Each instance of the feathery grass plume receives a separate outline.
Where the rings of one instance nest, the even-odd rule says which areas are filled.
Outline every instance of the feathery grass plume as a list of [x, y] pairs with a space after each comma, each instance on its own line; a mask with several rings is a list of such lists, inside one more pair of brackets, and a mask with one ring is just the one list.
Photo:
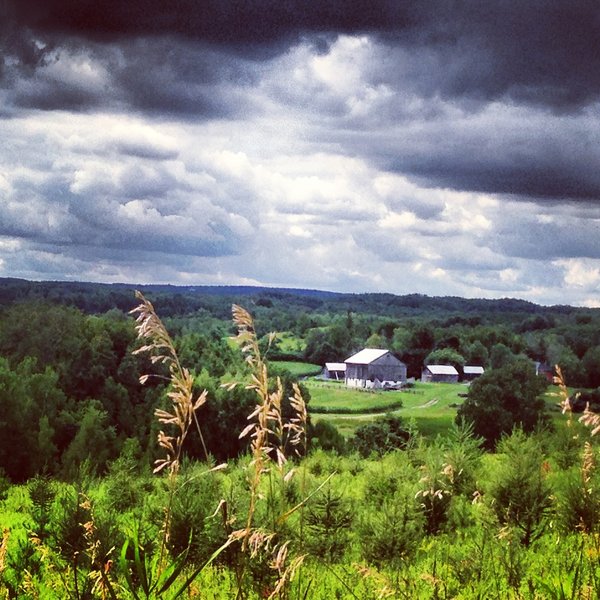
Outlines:
[[[583, 494], [583, 506], [591, 510], [584, 511], [588, 514], [595, 515], [593, 498], [595, 492], [592, 480], [596, 467], [596, 461], [593, 446], [589, 441], [585, 441], [583, 447], [580, 470], [581, 480], [581, 494]], [[559, 405], [563, 413], [568, 413], [568, 426], [572, 426], [572, 408], [569, 393], [560, 367], [556, 364], [555, 368], [557, 375], [553, 378], [553, 382], [559, 387], [559, 393], [552, 394], [561, 398]], [[590, 435], [594, 437], [600, 430], [600, 415], [589, 410], [589, 402], [579, 420], [582, 424], [591, 429]], [[580, 523], [578, 528], [585, 532], [591, 528], [587, 519], [580, 515]], [[579, 392], [575, 397], [579, 397]]]
[[572, 420], [572, 412], [570, 396], [562, 371], [559, 365], [555, 365], [555, 370], [556, 374], [553, 378], [553, 383], [558, 386], [559, 390], [557, 393], [551, 393], [550, 395], [557, 397], [561, 400], [558, 405], [560, 407], [563, 414], [568, 413], [568, 424], [570, 427]]
[[[169, 494], [165, 512], [159, 562], [159, 575], [162, 568], [163, 560], [171, 529], [173, 500], [176, 490], [176, 479], [180, 468], [183, 445], [192, 423], [196, 425], [207, 461], [209, 458], [196, 414], [196, 410], [206, 402], [208, 392], [204, 389], [195, 399], [193, 392], [193, 378], [188, 369], [181, 366], [173, 341], [164, 325], [156, 313], [152, 303], [147, 300], [140, 291], [136, 291], [136, 297], [141, 303], [129, 313], [136, 315], [138, 338], [147, 342], [136, 350], [133, 354], [149, 353], [152, 364], [160, 363], [168, 366], [170, 385], [170, 391], [166, 394], [171, 401], [171, 410], [156, 409], [155, 415], [160, 423], [175, 428], [176, 433], [170, 436], [162, 430], [158, 433], [158, 445], [166, 451], [166, 456], [155, 461], [154, 474], [166, 469], [169, 473]], [[150, 374], [145, 374], [140, 377], [140, 383], [144, 384], [149, 378]]]
[[586, 440], [584, 447], [581, 472], [582, 474], [582, 479], [585, 489], [586, 494], [590, 495], [592, 491], [590, 484], [595, 467], [595, 459], [592, 445]]
[[[194, 399], [193, 391], [193, 378], [188, 369], [182, 367], [172, 340], [164, 325], [157, 315], [153, 306], [140, 292], [136, 290], [136, 297], [142, 302], [129, 313], [136, 314], [138, 338], [147, 342], [135, 351], [134, 354], [149, 353], [153, 364], [158, 363], [165, 364], [169, 370], [171, 389], [167, 394], [171, 401], [171, 412], [157, 408], [155, 415], [161, 424], [175, 426], [177, 434], [168, 436], [162, 429], [158, 435], [158, 443], [166, 452], [166, 457], [155, 461], [155, 474], [166, 467], [172, 474], [176, 474], [180, 466], [182, 448], [192, 422], [196, 425], [207, 460], [208, 454], [195, 411], [206, 402], [208, 391], [204, 390]], [[151, 375], [145, 374], [140, 377], [140, 383], [144, 384]]]
[[[572, 409], [568, 390], [561, 370], [558, 364], [555, 368], [557, 375], [553, 378], [553, 382], [559, 387], [559, 392], [555, 395], [561, 398], [559, 405], [561, 407], [563, 414], [568, 412], [569, 418], [568, 424], [571, 424], [572, 414]], [[591, 435], [593, 436], [600, 432], [600, 415], [590, 410], [588, 402], [583, 413], [579, 419], [579, 421], [587, 427], [591, 429]], [[575, 395], [578, 397], [579, 393]]]
[[591, 435], [593, 436], [600, 432], [600, 415], [590, 410], [588, 404], [579, 420], [583, 424], [591, 429]]
[[111, 583], [113, 560], [108, 557], [114, 548], [110, 549], [107, 556], [101, 557], [101, 542], [97, 535], [97, 528], [94, 519], [93, 509], [91, 501], [88, 497], [83, 496], [80, 506], [89, 516], [89, 520], [82, 524], [84, 535], [86, 542], [86, 548], [85, 552], [89, 558], [90, 564], [90, 571], [87, 576], [94, 582], [92, 592], [99, 595], [102, 600], [112, 599], [116, 598], [112, 582]]
[[[160, 423], [175, 428], [175, 435], [169, 435], [161, 430], [158, 435], [158, 443], [166, 452], [166, 456], [155, 461], [154, 474], [167, 469], [169, 491], [165, 514], [159, 555], [157, 560], [149, 560], [143, 552], [135, 533], [131, 539], [126, 541], [121, 551], [121, 570], [125, 571], [128, 587], [136, 598], [134, 577], [140, 577], [148, 588], [145, 592], [160, 596], [175, 584], [186, 564], [187, 550], [176, 557], [168, 564], [165, 557], [172, 525], [173, 502], [177, 488], [177, 477], [180, 470], [183, 446], [192, 423], [196, 426], [207, 462], [209, 458], [196, 412], [206, 401], [208, 393], [205, 389], [195, 398], [193, 390], [194, 379], [189, 370], [182, 366], [172, 339], [151, 303], [137, 290], [136, 297], [141, 303], [129, 313], [136, 315], [138, 338], [146, 342], [134, 354], [149, 353], [152, 364], [164, 364], [168, 367], [170, 387], [167, 395], [171, 402], [170, 410], [156, 409], [155, 415]], [[193, 570], [179, 590], [173, 597], [177, 597], [190, 588], [193, 581], [203, 569], [209, 566], [234, 540], [229, 539], [200, 566]], [[101, 571], [99, 575], [102, 584], [112, 593], [108, 571]], [[126, 555], [128, 545], [131, 540], [135, 559], [131, 562]], [[139, 378], [143, 385], [152, 375], [146, 373]], [[224, 468], [225, 463], [205, 471], [209, 473]]]
[[308, 413], [306, 405], [300, 389], [297, 383], [293, 383], [293, 396], [289, 397], [290, 404], [295, 412], [296, 416], [291, 418], [289, 422], [285, 426], [290, 433], [289, 443], [293, 446], [297, 455], [302, 456], [306, 454], [307, 446]]
[[[248, 548], [260, 482], [262, 475], [268, 471], [271, 451], [275, 454], [277, 464], [281, 467], [287, 461], [280, 444], [274, 444], [274, 439], [280, 439], [282, 426], [281, 407], [282, 387], [279, 379], [273, 393], [269, 389], [268, 370], [259, 347], [252, 317], [245, 309], [237, 305], [232, 306], [233, 321], [238, 329], [238, 334], [234, 339], [240, 347], [251, 370], [251, 379], [245, 388], [255, 390], [259, 401], [247, 420], [252, 421], [240, 434], [240, 438], [250, 435], [251, 441], [252, 463], [254, 470], [250, 484], [250, 503], [242, 547], [244, 551]], [[237, 384], [226, 384], [231, 387]]]
[[[283, 595], [287, 586], [302, 563], [304, 555], [290, 559], [288, 555], [288, 542], [277, 543], [277, 529], [292, 513], [303, 505], [306, 499], [295, 507], [286, 511], [283, 505], [278, 516], [273, 508], [271, 532], [254, 527], [254, 516], [259, 495], [259, 488], [263, 475], [270, 473], [270, 466], [274, 463], [279, 474], [280, 485], [284, 486], [294, 472], [285, 473], [286, 456], [284, 451], [287, 431], [291, 445], [306, 448], [306, 426], [308, 417], [305, 403], [298, 386], [294, 385], [294, 392], [290, 402], [297, 415], [284, 425], [282, 412], [283, 386], [278, 377], [273, 390], [270, 385], [267, 366], [260, 349], [252, 317], [245, 309], [238, 305], [233, 305], [232, 310], [233, 321], [239, 332], [234, 339], [239, 346], [251, 371], [250, 380], [245, 387], [256, 392], [258, 400], [257, 405], [248, 418], [250, 422], [241, 433], [240, 437], [250, 436], [253, 472], [250, 481], [250, 501], [245, 529], [231, 533], [231, 537], [242, 542], [242, 552], [249, 552], [252, 558], [257, 556], [259, 552], [271, 553], [270, 567], [277, 573], [277, 581], [269, 592], [268, 599]], [[238, 383], [230, 383], [224, 386], [232, 389]], [[275, 338], [274, 334], [269, 335], [269, 346]], [[242, 570], [238, 575], [238, 587], [241, 583]]]

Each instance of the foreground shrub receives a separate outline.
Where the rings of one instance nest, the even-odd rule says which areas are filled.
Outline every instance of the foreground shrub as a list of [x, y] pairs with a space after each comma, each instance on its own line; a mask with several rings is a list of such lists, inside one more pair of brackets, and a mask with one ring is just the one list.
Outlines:
[[409, 430], [403, 426], [402, 418], [388, 414], [370, 423], [361, 426], [357, 428], [351, 442], [353, 447], [365, 458], [373, 454], [381, 456], [392, 451], [406, 448], [411, 436]]
[[344, 437], [333, 424], [321, 419], [309, 428], [310, 447], [315, 449], [318, 448], [328, 451], [334, 451], [342, 455], [346, 450], [347, 445]]
[[348, 500], [342, 493], [334, 491], [330, 482], [309, 502], [306, 512], [306, 528], [307, 532], [305, 546], [312, 555], [333, 562], [341, 559], [348, 543], [350, 532], [354, 517], [354, 513]]
[[363, 555], [367, 560], [376, 565], [392, 563], [396, 566], [415, 551], [424, 533], [425, 521], [418, 493], [419, 489], [419, 471], [411, 463], [406, 453], [396, 452], [373, 464], [365, 476], [362, 508], [358, 521], [358, 534]]
[[547, 463], [538, 440], [534, 437], [529, 437], [517, 429], [512, 435], [502, 440], [498, 446], [498, 452], [502, 455], [493, 476], [489, 492], [494, 502], [494, 507], [500, 521], [505, 524], [516, 528], [521, 542], [527, 546], [542, 534], [547, 523], [547, 518], [551, 505], [551, 490], [547, 476]]
[[560, 475], [556, 483], [557, 513], [559, 522], [564, 530], [568, 532], [581, 531], [587, 533], [597, 532], [600, 521], [600, 477], [596, 468], [596, 460], [594, 448], [587, 442], [584, 447], [580, 466], [573, 467]]
[[359, 525], [359, 535], [363, 556], [370, 562], [376, 565], [391, 564], [396, 566], [411, 556], [418, 546], [423, 535], [424, 527], [424, 518], [419, 505], [415, 498], [415, 491], [414, 486], [405, 485], [392, 494], [386, 497], [378, 510], [369, 510], [363, 511]]
[[172, 555], [177, 556], [187, 551], [188, 559], [195, 564], [199, 564], [207, 560], [217, 548], [224, 544], [227, 538], [220, 511], [216, 510], [223, 495], [219, 474], [214, 472], [207, 472], [205, 465], [185, 465], [180, 472], [172, 501], [170, 527], [167, 545]]

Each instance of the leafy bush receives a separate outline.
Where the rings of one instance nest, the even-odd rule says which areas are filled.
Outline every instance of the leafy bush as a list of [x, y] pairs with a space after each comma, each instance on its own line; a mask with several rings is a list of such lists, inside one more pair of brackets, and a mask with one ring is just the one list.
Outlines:
[[388, 563], [397, 564], [411, 556], [418, 546], [423, 534], [424, 519], [418, 502], [415, 498], [415, 485], [405, 484], [391, 494], [386, 496], [377, 510], [369, 510], [363, 511], [359, 524], [359, 537], [364, 557], [370, 562], [377, 565]]
[[459, 410], [456, 419], [458, 423], [465, 422], [473, 424], [474, 433], [484, 438], [486, 447], [493, 448], [504, 434], [510, 434], [514, 427], [519, 427], [526, 432], [531, 432], [547, 419], [545, 412], [545, 403], [541, 395], [547, 387], [547, 381], [542, 377], [535, 374], [533, 364], [528, 361], [515, 361], [501, 368], [488, 371], [470, 384], [468, 397]]
[[365, 458], [373, 454], [381, 456], [394, 450], [407, 448], [406, 447], [410, 439], [410, 432], [403, 425], [402, 418], [388, 414], [370, 423], [361, 426], [356, 429], [354, 436], [351, 441], [352, 446]]
[[339, 454], [343, 454], [346, 449], [346, 440], [334, 425], [324, 420], [319, 420], [309, 428], [309, 434], [311, 448], [319, 448], [326, 451], [333, 451]]

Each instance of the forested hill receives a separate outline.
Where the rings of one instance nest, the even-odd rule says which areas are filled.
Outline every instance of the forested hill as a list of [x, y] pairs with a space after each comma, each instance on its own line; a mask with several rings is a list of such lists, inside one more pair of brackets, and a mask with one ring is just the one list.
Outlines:
[[0, 278], [0, 308], [9, 306], [16, 302], [39, 300], [75, 307], [89, 314], [100, 314], [116, 308], [127, 312], [135, 303], [134, 292], [137, 288], [157, 302], [163, 316], [181, 316], [205, 310], [217, 317], [224, 317], [223, 311], [228, 312], [232, 301], [251, 307], [255, 305], [269, 308], [281, 306], [288, 310], [316, 310], [329, 313], [350, 312], [392, 317], [429, 316], [440, 318], [455, 315], [464, 318], [475, 315], [502, 316], [585, 313], [591, 310], [566, 306], [543, 307], [527, 301], [507, 298], [494, 300], [453, 297], [432, 297], [420, 294], [398, 295], [383, 293], [350, 294], [308, 289], [274, 288], [254, 286], [190, 286], [129, 284], [123, 283], [109, 284], [82, 282], [44, 281], [40, 282], [11, 278]]
[[[157, 366], [135, 351], [139, 346], [132, 316], [126, 314], [139, 303], [134, 294], [136, 286], [151, 300], [172, 337], [183, 365], [194, 375], [198, 387], [208, 390], [210, 399], [201, 410], [201, 421], [211, 424], [202, 435], [218, 460], [236, 456], [246, 448], [239, 435], [256, 403], [255, 392], [240, 385], [231, 392], [221, 383], [244, 378], [247, 365], [228, 339], [236, 332], [231, 320], [231, 303], [239, 303], [253, 313], [258, 337], [286, 387], [285, 398], [292, 396], [293, 375], [275, 361], [300, 361], [318, 365], [342, 361], [363, 348], [387, 348], [406, 364], [408, 377], [419, 378], [424, 364], [479, 365], [493, 370], [525, 360], [560, 365], [570, 386], [591, 389], [600, 388], [600, 310], [568, 307], [543, 307], [519, 300], [471, 300], [451, 297], [435, 298], [419, 295], [396, 296], [389, 294], [340, 294], [317, 291], [244, 287], [193, 287], [116, 285], [68, 282], [34, 282], [3, 278], [0, 285], [0, 466], [9, 478], [19, 481], [43, 472], [69, 477], [87, 459], [99, 473], [128, 448], [151, 462], [156, 456], [153, 414], [165, 398], [164, 373], [140, 386], [139, 375], [155, 372]], [[202, 439], [191, 436], [187, 440], [189, 456], [202, 456]]]

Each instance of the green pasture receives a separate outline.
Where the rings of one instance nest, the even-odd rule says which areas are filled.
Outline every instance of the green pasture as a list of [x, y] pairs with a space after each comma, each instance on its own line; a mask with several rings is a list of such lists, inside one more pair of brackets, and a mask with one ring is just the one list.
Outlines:
[[270, 365], [286, 370], [296, 377], [301, 377], [318, 375], [322, 371], [322, 367], [319, 365], [309, 363], [294, 361], [270, 361]]
[[306, 344], [304, 340], [289, 331], [285, 331], [276, 333], [276, 340], [277, 348], [282, 352], [292, 354], [300, 354], [305, 350]]
[[309, 410], [314, 413], [342, 413], [347, 414], [384, 412], [400, 408], [403, 402], [403, 393], [398, 391], [389, 391], [359, 390], [346, 387], [343, 382], [329, 382], [314, 380], [304, 382], [311, 394]]
[[[311, 395], [309, 409], [315, 422], [324, 419], [335, 425], [344, 436], [351, 436], [356, 428], [374, 419], [378, 413], [392, 412], [401, 417], [407, 422], [411, 421], [422, 434], [428, 437], [433, 437], [439, 433], [444, 433], [450, 426], [456, 416], [457, 406], [463, 402], [464, 398], [459, 397], [458, 393], [466, 393], [468, 388], [463, 384], [425, 383], [416, 383], [414, 388], [404, 391], [364, 391], [346, 388], [343, 384], [320, 382], [309, 379], [306, 383]], [[376, 408], [380, 408], [379, 412], [372, 412]], [[397, 407], [400, 400], [402, 408]]]

